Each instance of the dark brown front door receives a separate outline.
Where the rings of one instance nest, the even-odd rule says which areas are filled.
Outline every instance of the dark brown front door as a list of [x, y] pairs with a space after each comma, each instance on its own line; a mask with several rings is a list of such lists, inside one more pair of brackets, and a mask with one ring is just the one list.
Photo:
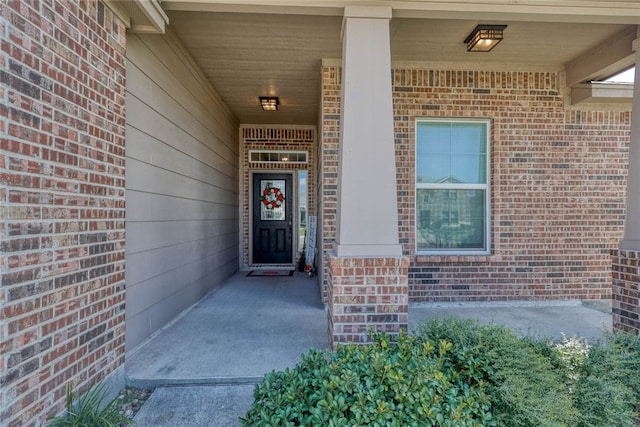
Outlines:
[[292, 219], [293, 201], [292, 174], [253, 174], [253, 264], [263, 263], [272, 264], [292, 264]]

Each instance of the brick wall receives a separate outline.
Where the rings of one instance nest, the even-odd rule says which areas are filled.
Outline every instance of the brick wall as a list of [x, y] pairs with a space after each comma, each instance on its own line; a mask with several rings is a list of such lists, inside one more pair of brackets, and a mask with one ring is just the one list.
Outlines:
[[[393, 73], [393, 86], [400, 242], [411, 261], [409, 272], [409, 295], [411, 301], [464, 301], [554, 299], [606, 299], [611, 297], [610, 251], [616, 247], [623, 230], [630, 113], [606, 107], [600, 110], [586, 109], [565, 109], [557, 84], [557, 74], [549, 72], [495, 72], [395, 69]], [[415, 253], [415, 120], [422, 117], [491, 118], [492, 251], [490, 256], [426, 256]], [[329, 250], [335, 237], [335, 187], [337, 176], [331, 175], [337, 168], [337, 145], [339, 141], [340, 99], [340, 67], [325, 66], [323, 70], [323, 112], [321, 150], [326, 176], [322, 177], [322, 195], [328, 201], [323, 210], [324, 248]]]
[[[254, 171], [273, 172], [289, 172], [303, 170], [308, 170], [307, 183], [307, 194], [308, 200], [307, 211], [308, 215], [315, 215], [316, 197], [316, 173], [315, 164], [317, 144], [315, 134], [315, 128], [303, 127], [288, 127], [284, 126], [268, 127], [256, 125], [243, 127], [241, 131], [242, 135], [241, 147], [242, 169], [242, 192], [244, 196], [243, 205], [242, 228], [243, 256], [242, 262], [245, 267], [249, 265], [249, 249], [250, 211], [249, 207], [250, 199], [250, 173]], [[249, 150], [292, 151], [307, 151], [308, 164], [257, 162], [249, 163]], [[295, 208], [297, 213], [297, 198], [296, 196]], [[295, 183], [297, 178], [294, 173], [293, 179]], [[295, 215], [295, 221], [297, 225], [297, 215]], [[296, 263], [298, 254], [294, 260]]]
[[640, 252], [619, 250], [612, 250], [613, 266], [613, 297], [612, 302], [613, 324], [614, 330], [619, 330], [640, 332]]
[[329, 254], [327, 275], [328, 285], [328, 332], [330, 342], [334, 347], [338, 344], [355, 343], [367, 343], [371, 341], [371, 331], [384, 332], [393, 336], [408, 328], [408, 291], [407, 274], [409, 263], [408, 257], [336, 257]]
[[0, 2], [1, 55], [0, 128], [2, 139], [0, 204], [2, 212], [0, 235], [2, 240], [0, 304], [2, 309], [0, 320], [0, 424], [10, 426], [44, 425], [46, 418], [62, 411], [66, 384], [73, 383], [81, 392], [122, 365], [124, 357], [124, 172], [125, 26], [99, 1], [72, 2], [7, 0]]
[[322, 282], [322, 300], [327, 303], [330, 297], [327, 292], [329, 278], [327, 274], [328, 266], [325, 254], [333, 250], [333, 243], [336, 237], [337, 209], [338, 165], [340, 134], [341, 68], [333, 66], [324, 66], [322, 72], [321, 114], [322, 118], [319, 148], [319, 182], [318, 229], [318, 247], [321, 252], [317, 264]]

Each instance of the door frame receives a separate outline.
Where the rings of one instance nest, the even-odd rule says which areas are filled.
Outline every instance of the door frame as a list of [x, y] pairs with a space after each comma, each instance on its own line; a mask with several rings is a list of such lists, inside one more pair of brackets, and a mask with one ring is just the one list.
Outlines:
[[[276, 265], [284, 267], [295, 267], [296, 263], [296, 257], [298, 245], [298, 236], [296, 231], [299, 227], [298, 209], [298, 192], [297, 171], [289, 169], [284, 170], [280, 169], [249, 169], [249, 183], [245, 197], [248, 196], [248, 219], [249, 232], [248, 251], [249, 267], [257, 267], [271, 265]], [[292, 235], [291, 256], [292, 262], [283, 264], [274, 264], [254, 263], [253, 259], [254, 225], [253, 217], [255, 205], [255, 195], [253, 189], [253, 179], [255, 174], [271, 174], [290, 175], [291, 179], [293, 196], [289, 195], [288, 197], [293, 197], [292, 204]]]

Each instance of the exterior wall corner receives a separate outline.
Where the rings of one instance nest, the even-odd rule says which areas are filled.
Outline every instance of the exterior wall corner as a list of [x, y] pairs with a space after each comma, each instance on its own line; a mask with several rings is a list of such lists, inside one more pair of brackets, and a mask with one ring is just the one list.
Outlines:
[[2, 207], [1, 307], [0, 366], [0, 425], [45, 425], [47, 419], [62, 412], [67, 384], [73, 384], [75, 392], [84, 393], [92, 385], [116, 373], [124, 364], [125, 344], [125, 142], [126, 26], [103, 2], [94, 0], [53, 6], [50, 2], [0, 2], [1, 27], [13, 36], [3, 40], [1, 68], [5, 104], [1, 109], [4, 124], [0, 165], [4, 179], [0, 192]]

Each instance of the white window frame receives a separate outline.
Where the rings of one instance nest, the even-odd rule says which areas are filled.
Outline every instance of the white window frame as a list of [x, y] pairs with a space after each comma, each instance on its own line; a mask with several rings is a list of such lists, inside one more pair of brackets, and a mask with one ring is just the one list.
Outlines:
[[[309, 207], [308, 209], [309, 201], [309, 169], [299, 169], [296, 171], [297, 193], [296, 222], [297, 226], [293, 231], [298, 238], [296, 250], [299, 254], [302, 252], [304, 244], [304, 238], [305, 237], [308, 229]], [[306, 186], [306, 196], [303, 201], [301, 193], [301, 173], [305, 172]], [[303, 207], [306, 215], [305, 221], [305, 236], [300, 236], [299, 233], [302, 223], [301, 212]]]
[[[248, 159], [249, 163], [258, 163], [281, 164], [308, 164], [308, 151], [278, 150], [262, 150], [256, 149], [254, 150], [249, 150], [248, 155]], [[253, 160], [252, 157], [255, 153], [260, 154], [273, 154], [279, 157], [285, 156], [288, 157], [294, 154], [299, 155], [304, 153], [304, 161], [282, 160]]]
[[[414, 211], [414, 221], [415, 227], [414, 232], [415, 240], [414, 244], [416, 255], [431, 256], [457, 256], [490, 255], [492, 246], [491, 237], [491, 150], [491, 119], [485, 119], [435, 118], [421, 118], [416, 120], [415, 125], [415, 141], [414, 182], [415, 186]], [[418, 157], [418, 127], [424, 122], [437, 123], [481, 123], [486, 125], [486, 163], [485, 167], [486, 175], [486, 184], [449, 184], [417, 183]], [[457, 248], [448, 250], [440, 248], [428, 249], [418, 249], [418, 233], [419, 221], [417, 220], [418, 210], [418, 189], [435, 189], [444, 190], [449, 189], [462, 190], [466, 189], [473, 190], [485, 190], [485, 234], [484, 238], [486, 247], [482, 249], [461, 249]]]

